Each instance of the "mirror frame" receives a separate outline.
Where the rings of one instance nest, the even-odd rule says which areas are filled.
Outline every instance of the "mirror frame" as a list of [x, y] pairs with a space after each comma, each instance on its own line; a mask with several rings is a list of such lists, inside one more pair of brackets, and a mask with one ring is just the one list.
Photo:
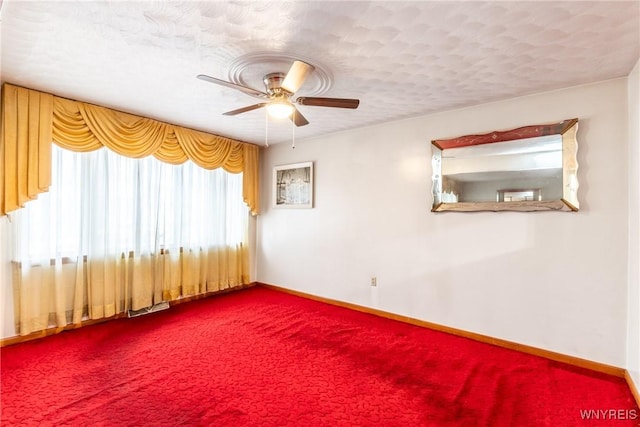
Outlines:
[[[504, 131], [494, 131], [486, 134], [476, 135], [467, 135], [454, 138], [432, 140], [432, 189], [433, 203], [431, 211], [436, 212], [457, 211], [462, 212], [485, 211], [519, 211], [523, 212], [538, 211], [567, 211], [574, 212], [579, 210], [579, 204], [577, 192], [579, 185], [577, 174], [578, 166], [577, 156], [578, 144], [577, 139], [578, 119], [574, 118], [557, 123], [526, 126]], [[443, 151], [448, 149], [500, 142], [512, 141], [550, 135], [562, 135], [562, 198], [557, 200], [494, 202], [442, 202], [442, 163]]]

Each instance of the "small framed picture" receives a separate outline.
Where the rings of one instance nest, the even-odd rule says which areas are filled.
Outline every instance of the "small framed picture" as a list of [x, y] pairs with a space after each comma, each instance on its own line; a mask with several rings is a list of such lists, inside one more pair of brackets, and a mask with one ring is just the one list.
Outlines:
[[313, 190], [314, 186], [313, 179], [313, 162], [298, 163], [273, 167], [273, 203], [274, 207], [290, 208], [313, 208]]

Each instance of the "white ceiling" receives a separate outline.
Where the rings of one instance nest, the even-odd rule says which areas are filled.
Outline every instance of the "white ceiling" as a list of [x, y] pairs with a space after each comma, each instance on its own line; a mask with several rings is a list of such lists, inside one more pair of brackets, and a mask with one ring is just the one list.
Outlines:
[[[311, 123], [294, 131], [298, 139], [481, 103], [628, 75], [640, 55], [640, 1], [543, 2], [321, 1], [213, 1], [73, 2], [4, 0], [1, 11], [1, 80], [67, 97], [263, 145], [265, 138], [265, 114], [263, 108], [230, 118], [220, 113], [259, 102], [246, 94], [196, 79], [198, 73], [227, 80], [234, 79], [264, 91], [260, 78], [265, 73], [288, 70], [289, 62], [298, 57], [318, 67], [319, 72], [307, 80], [297, 95], [358, 98], [362, 101], [357, 110], [302, 106], [298, 107]], [[289, 122], [269, 122], [269, 142], [291, 141], [292, 128]]]

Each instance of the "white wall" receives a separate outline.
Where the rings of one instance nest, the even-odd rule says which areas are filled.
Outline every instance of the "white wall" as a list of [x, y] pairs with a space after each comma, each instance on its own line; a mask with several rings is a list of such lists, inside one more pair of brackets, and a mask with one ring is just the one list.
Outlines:
[[638, 390], [640, 390], [640, 172], [640, 59], [636, 64], [634, 69], [628, 78], [629, 126], [629, 260], [628, 322], [627, 353], [627, 368]]
[[[7, 216], [0, 216], [0, 311], [0, 337], [3, 338], [15, 335], [13, 295], [11, 284], [11, 269], [9, 253], [9, 220]], [[1, 95], [1, 81], [0, 83], [0, 97]], [[2, 43], [0, 41], [0, 52]], [[0, 31], [2, 26], [0, 21]]]
[[14, 310], [13, 301], [13, 294], [11, 284], [11, 269], [9, 253], [9, 221], [7, 215], [0, 218], [0, 309], [2, 310], [0, 316], [0, 338], [15, 336]]
[[[262, 168], [263, 196], [266, 205], [271, 199], [271, 172], [274, 165], [308, 161], [315, 161], [315, 208], [310, 210], [284, 210], [266, 206], [258, 220], [258, 281], [337, 299], [618, 366], [626, 366], [628, 185], [627, 180], [627, 79], [623, 78], [360, 129], [297, 143], [295, 151], [287, 144], [274, 145], [264, 151]], [[579, 145], [580, 212], [431, 213], [430, 140], [574, 118], [580, 118]], [[377, 276], [378, 287], [370, 287], [370, 277]]]

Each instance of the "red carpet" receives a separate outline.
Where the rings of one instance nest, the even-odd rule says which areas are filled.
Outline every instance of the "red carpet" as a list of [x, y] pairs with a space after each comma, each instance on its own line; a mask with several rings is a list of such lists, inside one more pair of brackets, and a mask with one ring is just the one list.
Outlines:
[[[624, 380], [430, 330], [261, 288], [254, 288], [181, 305], [153, 314], [131, 319], [121, 319], [1, 349], [1, 425], [80, 426], [446, 426], [639, 426], [640, 413]], [[582, 420], [587, 413], [601, 420]]]

